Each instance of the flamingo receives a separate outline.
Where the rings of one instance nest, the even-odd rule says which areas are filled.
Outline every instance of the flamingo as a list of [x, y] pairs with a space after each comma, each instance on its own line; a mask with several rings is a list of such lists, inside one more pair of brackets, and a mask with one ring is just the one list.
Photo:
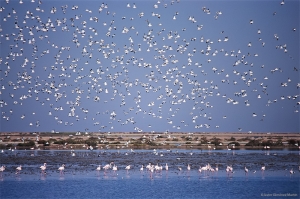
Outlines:
[[18, 173], [22, 170], [22, 166], [21, 165], [17, 167], [16, 170], [16, 174], [20, 174]]
[[168, 171], [168, 166], [166, 162], [165, 170]]
[[198, 170], [200, 174], [202, 172], [201, 165]]
[[227, 166], [226, 171], [228, 174], [229, 177], [229, 173], [234, 173], [233, 170], [232, 166]]
[[246, 176], [248, 174], [248, 170], [245, 166], [244, 171], [245, 169], [245, 174]]
[[65, 165], [63, 163], [62, 166], [57, 169], [60, 170], [60, 175], [63, 175], [64, 173], [64, 169]]
[[95, 169], [98, 171], [102, 170], [101, 169], [101, 165], [100, 165]]
[[117, 170], [118, 170], [116, 165], [114, 165], [112, 169], [115, 174]]
[[143, 164], [142, 167], [140, 169], [141, 173], [143, 170]]
[[5, 169], [5, 166], [1, 166], [0, 168], [1, 176], [2, 178], [2, 174]]
[[150, 170], [151, 168], [151, 163], [149, 163], [146, 167], [146, 169]]
[[294, 170], [293, 172], [293, 167], [290, 171], [290, 174], [294, 174], [295, 172]]
[[158, 163], [155, 167], [156, 172], [161, 171], [162, 170], [162, 166], [158, 166]]
[[128, 174], [128, 170], [130, 170], [131, 166], [129, 165], [125, 167], [125, 171], [126, 169]]
[[190, 171], [191, 169], [191, 168], [189, 164], [188, 163], [187, 170]]
[[46, 163], [43, 164], [45, 165], [40, 166], [41, 172], [41, 174], [47, 174], [45, 173], [46, 167]]
[[101, 165], [100, 165], [96, 168], [97, 174], [99, 177], [99, 173], [101, 169]]
[[179, 172], [183, 171], [182, 170], [182, 168], [180, 167], [178, 167]]
[[188, 175], [191, 169], [190, 165], [188, 163], [187, 170]]
[[262, 166], [261, 169], [261, 170], [263, 174], [265, 170], [265, 166]]
[[104, 166], [103, 168], [106, 174], [106, 170], [110, 169], [112, 164], [114, 163], [112, 161], [111, 163]]
[[150, 178], [153, 179], [152, 175], [154, 171], [154, 165], [153, 165], [149, 167], [150, 173]]
[[208, 165], [205, 166], [200, 168], [199, 170], [200, 174], [202, 171], [207, 171], [208, 169]]

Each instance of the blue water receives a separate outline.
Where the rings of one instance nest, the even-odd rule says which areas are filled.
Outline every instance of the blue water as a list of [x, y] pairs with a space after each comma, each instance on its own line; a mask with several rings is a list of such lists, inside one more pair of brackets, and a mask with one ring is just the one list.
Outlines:
[[[272, 198], [300, 198], [299, 190], [300, 184], [300, 173], [298, 169], [299, 161], [299, 151], [279, 150], [239, 150], [233, 151], [221, 150], [217, 151], [183, 150], [156, 150], [164, 153], [163, 157], [153, 154], [153, 150], [136, 150], [136, 153], [131, 153], [127, 150], [119, 150], [120, 154], [116, 154], [117, 151], [109, 150], [105, 152], [98, 150], [94, 151], [76, 150], [76, 156], [72, 157], [68, 151], [47, 150], [33, 151], [6, 151], [0, 154], [0, 163], [5, 165], [6, 169], [0, 178], [0, 199], [7, 198], [259, 198], [263, 197]], [[160, 172], [152, 174], [148, 171], [139, 172], [140, 162], [147, 164], [151, 162], [160, 162], [160, 166], [166, 161], [170, 161], [169, 171], [164, 170]], [[98, 174], [95, 170], [96, 166], [103, 161], [110, 161], [112, 157], [119, 169], [115, 174], [111, 169], [106, 174], [102, 169]], [[219, 162], [219, 172], [198, 172], [199, 166], [203, 166], [209, 162]], [[39, 168], [43, 158], [49, 166], [45, 176], [41, 175]], [[60, 175], [57, 169], [62, 162], [67, 163], [64, 175]], [[232, 163], [234, 168], [234, 174], [228, 174], [225, 170], [227, 163]], [[22, 163], [23, 167], [22, 171], [19, 175], [15, 175], [15, 167]], [[266, 162], [267, 168], [264, 173], [260, 171], [260, 161]], [[128, 172], [124, 169], [127, 162], [133, 165], [133, 169]], [[193, 162], [192, 170], [188, 172], [186, 168], [187, 163]], [[292, 176], [288, 171], [292, 168], [296, 171]], [[249, 169], [249, 173], [245, 174], [244, 169], [246, 165]], [[178, 166], [184, 169], [179, 173]], [[180, 161], [175, 159], [181, 157]], [[191, 151], [195, 154], [190, 155]]]
[[[263, 175], [259, 173], [246, 176], [241, 172], [236, 172], [233, 176], [229, 176], [224, 172], [208, 176], [194, 172], [177, 174], [171, 171], [168, 175], [166, 170], [159, 174], [153, 174], [153, 178], [150, 177], [148, 172], [140, 173], [139, 171], [128, 173], [120, 170], [117, 174], [109, 173], [105, 176], [101, 173], [99, 176], [92, 172], [74, 175], [68, 174], [62, 177], [56, 173], [51, 176], [43, 177], [39, 175], [25, 175], [18, 177], [9, 177], [3, 178], [0, 182], [0, 198], [257, 198], [263, 195], [267, 196], [275, 194], [294, 194], [295, 196], [289, 195], [289, 198], [299, 198], [299, 172], [292, 176], [281, 173], [270, 173]], [[276, 198], [287, 198], [283, 196], [280, 197], [276, 196]]]

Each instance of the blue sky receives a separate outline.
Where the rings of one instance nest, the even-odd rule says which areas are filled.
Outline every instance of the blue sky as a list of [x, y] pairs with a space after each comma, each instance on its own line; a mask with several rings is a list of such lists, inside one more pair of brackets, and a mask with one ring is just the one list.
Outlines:
[[1, 116], [0, 123], [2, 132], [27, 131], [69, 131], [116, 132], [176, 132], [299, 132], [299, 1], [293, 1], [265, 1], [102, 1], [24, 1], [1, 1], [1, 38], [1, 89], [0, 100]]

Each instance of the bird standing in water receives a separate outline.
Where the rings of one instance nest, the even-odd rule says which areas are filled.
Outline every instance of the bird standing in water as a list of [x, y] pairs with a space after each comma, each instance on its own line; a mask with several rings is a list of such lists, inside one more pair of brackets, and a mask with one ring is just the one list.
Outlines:
[[60, 171], [60, 175], [64, 175], [64, 169], [65, 165], [63, 163], [62, 166], [57, 169]]
[[46, 163], [45, 163], [41, 166], [40, 167], [42, 176], [43, 175], [47, 174], [46, 173], [45, 171], [46, 169]]

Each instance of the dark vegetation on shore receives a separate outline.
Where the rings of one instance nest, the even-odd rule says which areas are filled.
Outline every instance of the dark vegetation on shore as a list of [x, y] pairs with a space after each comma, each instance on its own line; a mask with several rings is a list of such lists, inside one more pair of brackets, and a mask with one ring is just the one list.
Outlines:
[[181, 147], [210, 148], [216, 149], [229, 148], [260, 148], [268, 146], [268, 147], [279, 148], [289, 147], [298, 148], [300, 145], [300, 138], [298, 134], [289, 134], [285, 135], [279, 134], [240, 134], [192, 133], [143, 133], [79, 133], [5, 133], [0, 133], [0, 148], [3, 149], [13, 148], [20, 149], [34, 149], [42, 147], [54, 149], [79, 148], [87, 148], [90, 146], [104, 148], [125, 148], [123, 147], [140, 148], [167, 147], [168, 148]]

